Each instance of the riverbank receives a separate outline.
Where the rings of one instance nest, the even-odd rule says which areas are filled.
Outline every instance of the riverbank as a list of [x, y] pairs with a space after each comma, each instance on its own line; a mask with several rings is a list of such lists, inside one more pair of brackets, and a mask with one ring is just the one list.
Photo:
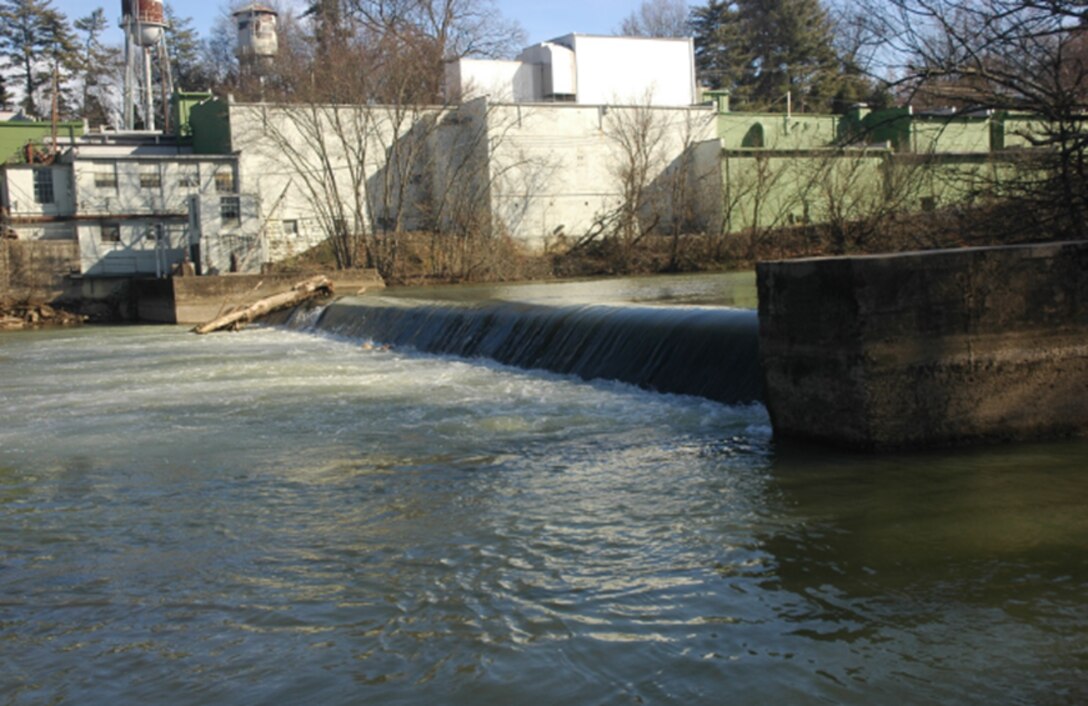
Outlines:
[[71, 326], [80, 325], [89, 320], [87, 316], [42, 302], [33, 303], [29, 302], [0, 301], [0, 330], [17, 330], [35, 328], [46, 326]]

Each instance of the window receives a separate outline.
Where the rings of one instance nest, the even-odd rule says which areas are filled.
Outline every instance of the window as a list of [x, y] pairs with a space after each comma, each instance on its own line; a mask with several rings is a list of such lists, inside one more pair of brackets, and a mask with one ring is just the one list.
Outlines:
[[227, 197], [220, 197], [220, 217], [223, 225], [239, 225], [241, 221], [241, 215], [240, 198], [235, 196], [229, 196]]
[[116, 224], [102, 224], [100, 227], [100, 242], [105, 243], [119, 243], [121, 239], [120, 234], [120, 227]]
[[160, 237], [160, 226], [157, 224], [151, 224], [146, 227], [144, 231], [144, 241], [154, 242], [158, 241]]
[[299, 224], [297, 220], [282, 220], [282, 227], [284, 235], [296, 237], [299, 235]]
[[194, 164], [179, 164], [178, 186], [184, 188], [195, 188], [199, 187], [199, 174], [198, 165]]
[[118, 184], [116, 169], [115, 165], [96, 163], [93, 167], [94, 183], [96, 188], [117, 190]]
[[222, 193], [235, 193], [234, 178], [234, 174], [233, 169], [229, 166], [221, 166], [216, 169], [215, 178], [216, 191]]
[[161, 174], [158, 165], [152, 165], [150, 166], [141, 166], [139, 174], [141, 188], [160, 188], [162, 184], [161, 179]]
[[50, 204], [54, 203], [54, 193], [53, 174], [51, 168], [34, 168], [34, 198], [36, 203], [45, 204]]

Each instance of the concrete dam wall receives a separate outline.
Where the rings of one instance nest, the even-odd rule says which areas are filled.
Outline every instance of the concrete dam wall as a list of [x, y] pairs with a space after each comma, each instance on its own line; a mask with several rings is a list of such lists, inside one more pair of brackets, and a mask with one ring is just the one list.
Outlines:
[[758, 266], [760, 349], [766, 384], [766, 402], [777, 438], [796, 438], [869, 449], [946, 445], [985, 440], [1022, 440], [1088, 435], [1088, 242], [1069, 242], [1061, 243], [872, 256], [767, 262]]

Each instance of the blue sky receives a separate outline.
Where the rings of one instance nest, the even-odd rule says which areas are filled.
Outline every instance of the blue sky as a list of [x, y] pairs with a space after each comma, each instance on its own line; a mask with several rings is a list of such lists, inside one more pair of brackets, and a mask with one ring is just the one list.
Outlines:
[[[641, 0], [548, 0], [544, 2], [521, 0], [495, 0], [503, 15], [520, 22], [526, 31], [529, 43], [534, 43], [572, 32], [595, 34], [610, 34], [631, 11], [640, 4]], [[116, 26], [119, 19], [121, 0], [53, 0], [53, 6], [67, 14], [70, 21], [90, 13], [96, 7], [104, 7], [112, 28], [110, 40], [120, 43], [121, 35]], [[227, 3], [215, 0], [173, 1], [172, 5], [180, 16], [191, 16], [197, 29], [204, 35]]]

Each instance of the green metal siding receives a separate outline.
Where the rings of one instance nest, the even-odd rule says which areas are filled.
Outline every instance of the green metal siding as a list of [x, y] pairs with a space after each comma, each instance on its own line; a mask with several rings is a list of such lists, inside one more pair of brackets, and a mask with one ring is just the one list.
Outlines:
[[230, 154], [232, 150], [232, 138], [229, 120], [229, 112], [227, 104], [220, 99], [214, 98], [192, 106], [189, 112], [189, 122], [192, 132], [194, 154]]
[[[40, 146], [45, 138], [52, 134], [52, 123], [43, 121], [9, 121], [0, 123], [0, 163], [26, 163], [25, 147], [28, 143]], [[58, 122], [58, 136], [72, 138], [83, 135], [84, 125], [81, 121]]]
[[212, 93], [202, 92], [185, 92], [177, 91], [171, 98], [171, 123], [175, 135], [183, 138], [192, 137], [193, 133], [191, 122], [191, 112], [194, 107], [213, 98]]

